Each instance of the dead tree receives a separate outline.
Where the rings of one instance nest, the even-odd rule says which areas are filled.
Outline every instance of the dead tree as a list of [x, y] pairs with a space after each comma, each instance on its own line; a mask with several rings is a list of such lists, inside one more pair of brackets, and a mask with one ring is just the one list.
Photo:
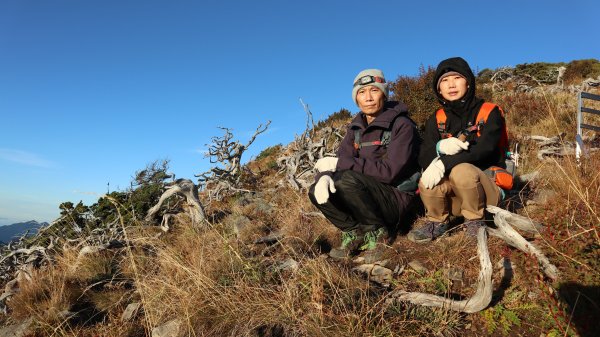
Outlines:
[[241, 159], [243, 154], [254, 141], [258, 135], [266, 131], [272, 121], [268, 121], [265, 125], [259, 125], [248, 143], [243, 144], [236, 140], [232, 141], [233, 137], [230, 128], [218, 127], [226, 132], [222, 137], [211, 137], [212, 144], [208, 145], [208, 150], [205, 156], [210, 158], [210, 162], [214, 164], [222, 164], [222, 168], [217, 166], [212, 168], [208, 171], [197, 175], [200, 187], [208, 192], [209, 200], [220, 200], [226, 195], [232, 192], [249, 191], [239, 188], [240, 180], [242, 173]]
[[[204, 210], [198, 196], [198, 188], [190, 179], [177, 179], [175, 182], [166, 187], [165, 191], [161, 196], [158, 202], [147, 212], [146, 221], [151, 221], [158, 212], [165, 201], [172, 196], [177, 195], [185, 198], [192, 223], [196, 227], [201, 227], [206, 219]], [[164, 214], [160, 225], [165, 231], [169, 229], [168, 222], [170, 217], [169, 214]]]
[[284, 154], [277, 159], [277, 163], [280, 168], [279, 173], [285, 175], [285, 179], [279, 184], [287, 184], [297, 190], [307, 188], [310, 184], [314, 175], [314, 165], [317, 160], [328, 155], [334, 155], [340, 141], [343, 137], [340, 129], [329, 127], [324, 127], [317, 131], [313, 119], [312, 113], [307, 104], [300, 100], [307, 115], [307, 120], [306, 127], [302, 134], [296, 136], [294, 141], [290, 143], [284, 151]]
[[487, 233], [502, 239], [508, 244], [526, 253], [536, 257], [544, 274], [549, 278], [555, 281], [559, 276], [558, 270], [538, 248], [523, 238], [513, 227], [532, 232], [538, 232], [540, 226], [529, 219], [494, 206], [488, 206], [487, 210], [494, 215], [494, 221], [496, 228], [483, 227], [479, 228], [477, 236], [477, 249], [481, 266], [475, 294], [471, 297], [461, 301], [457, 301], [437, 295], [399, 290], [393, 291], [387, 301], [388, 305], [401, 301], [405, 301], [419, 305], [444, 308], [467, 313], [473, 313], [485, 309], [491, 301], [492, 295], [492, 267], [487, 244]]

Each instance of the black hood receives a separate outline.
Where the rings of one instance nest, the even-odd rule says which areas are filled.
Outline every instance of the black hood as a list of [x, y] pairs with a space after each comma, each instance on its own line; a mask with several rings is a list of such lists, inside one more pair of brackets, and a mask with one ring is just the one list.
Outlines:
[[[475, 97], [476, 86], [475, 81], [475, 77], [468, 63], [462, 57], [453, 57], [440, 62], [436, 69], [436, 72], [432, 84], [434, 92], [439, 102], [443, 105], [445, 110], [459, 114], [477, 105], [480, 100]], [[437, 85], [439, 78], [445, 73], [451, 71], [455, 71], [461, 74], [467, 79], [468, 86], [467, 93], [459, 100], [450, 102], [445, 100], [439, 92]]]

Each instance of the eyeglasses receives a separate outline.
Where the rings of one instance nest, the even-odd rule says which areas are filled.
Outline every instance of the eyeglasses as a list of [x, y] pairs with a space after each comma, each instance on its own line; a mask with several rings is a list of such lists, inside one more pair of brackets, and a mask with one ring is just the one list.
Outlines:
[[358, 86], [359, 85], [365, 85], [376, 82], [377, 83], [386, 83], [385, 79], [381, 77], [375, 76], [367, 75], [360, 78], [354, 83], [354, 87]]

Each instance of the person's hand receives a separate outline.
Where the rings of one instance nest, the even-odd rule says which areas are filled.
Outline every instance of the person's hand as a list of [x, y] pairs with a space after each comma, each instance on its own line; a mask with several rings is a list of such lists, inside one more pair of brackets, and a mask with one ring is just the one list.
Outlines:
[[438, 154], [452, 155], [456, 154], [464, 150], [467, 150], [469, 146], [469, 142], [464, 142], [459, 139], [455, 137], [446, 138], [441, 140], [437, 143]]
[[435, 186], [440, 182], [444, 175], [445, 169], [443, 162], [437, 156], [430, 164], [423, 173], [421, 179], [422, 184], [428, 189], [432, 189]]
[[334, 172], [336, 171], [336, 167], [338, 160], [338, 158], [334, 157], [325, 157], [318, 160], [317, 161], [315, 165], [315, 169], [319, 172], [323, 172], [328, 171]]
[[314, 195], [316, 200], [318, 204], [323, 204], [327, 202], [329, 198], [329, 193], [335, 193], [336, 190], [333, 179], [329, 176], [325, 175], [320, 178], [315, 186], [314, 191]]

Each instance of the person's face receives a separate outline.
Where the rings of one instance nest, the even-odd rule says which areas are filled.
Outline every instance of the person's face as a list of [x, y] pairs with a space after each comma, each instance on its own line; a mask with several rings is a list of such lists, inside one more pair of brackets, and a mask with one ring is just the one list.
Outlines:
[[457, 75], [452, 75], [446, 77], [442, 79], [440, 83], [439, 88], [440, 93], [445, 100], [449, 101], [453, 101], [461, 99], [467, 92], [468, 86], [467, 81], [464, 77]]
[[374, 86], [366, 86], [359, 89], [357, 93], [356, 99], [359, 107], [362, 112], [369, 116], [375, 115], [379, 113], [383, 109], [385, 101], [385, 96], [383, 92], [378, 88]]

